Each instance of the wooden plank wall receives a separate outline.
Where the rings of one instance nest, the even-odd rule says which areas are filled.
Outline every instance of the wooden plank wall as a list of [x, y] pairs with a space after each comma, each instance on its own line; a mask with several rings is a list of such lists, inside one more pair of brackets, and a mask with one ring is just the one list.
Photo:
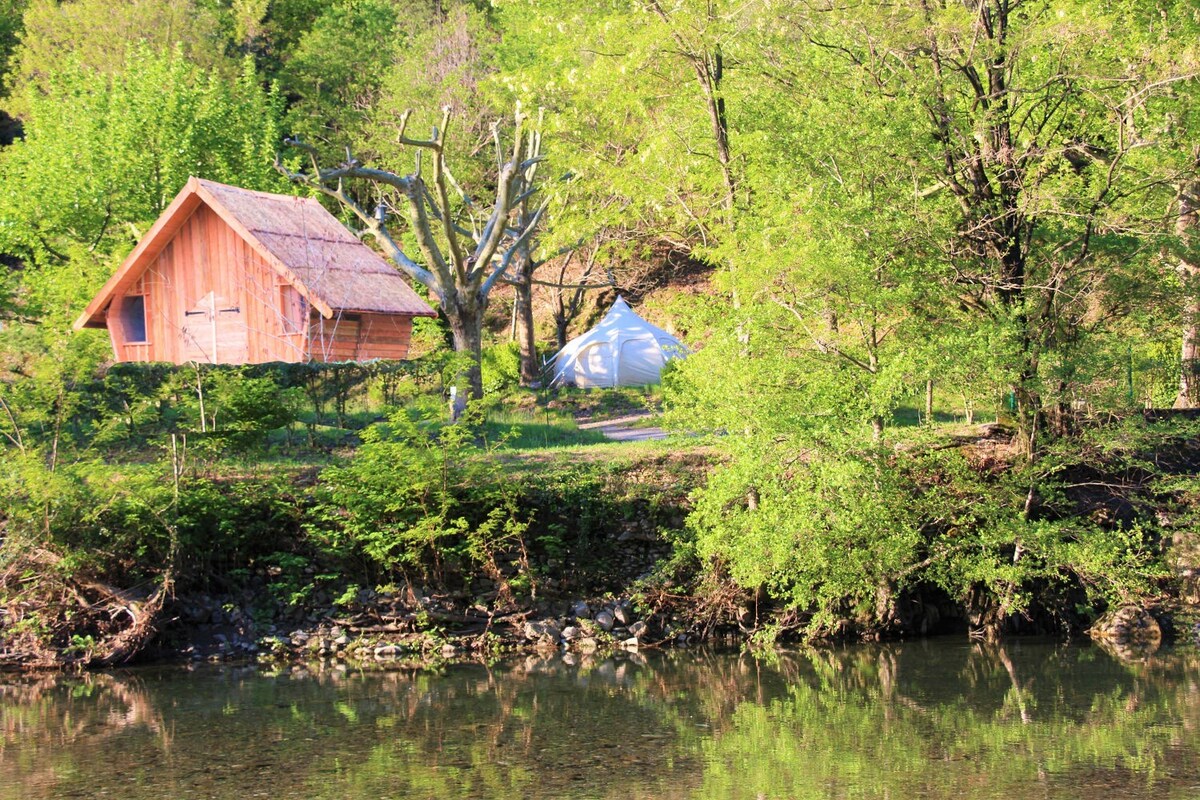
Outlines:
[[412, 322], [410, 317], [391, 315], [362, 313], [336, 315], [334, 319], [326, 320], [314, 314], [311, 321], [311, 360], [328, 362], [337, 361], [407, 358], [410, 344]]
[[[307, 327], [286, 325], [287, 299], [280, 290], [288, 284], [235, 232], [210, 208], [201, 204], [127, 293], [113, 298], [108, 315], [108, 324], [117, 360], [184, 363], [197, 358], [211, 358], [214, 338], [212, 320], [199, 315], [187, 316], [187, 312], [213, 308], [205, 300], [211, 293], [217, 301], [216, 356], [221, 363], [244, 363], [393, 359], [404, 359], [408, 355], [412, 324], [410, 317], [379, 314], [337, 314], [334, 319], [323, 319], [300, 297], [291, 312], [310, 321]], [[125, 341], [119, 314], [125, 296], [141, 294], [145, 297], [147, 340], [144, 344]]]
[[412, 317], [402, 316], [374, 314], [364, 314], [362, 342], [357, 357], [364, 360], [373, 359], [401, 360], [407, 358], [411, 339]]
[[[220, 299], [217, 358], [224, 363], [238, 362], [305, 361], [305, 331], [285, 332], [280, 296], [283, 281], [246, 242], [206, 206], [199, 207], [127, 294], [142, 294], [146, 297], [147, 345], [125, 344], [119, 330], [120, 298], [114, 298], [109, 319], [115, 349], [120, 360], [150, 360], [183, 363], [198, 352], [211, 351], [211, 337], [188, 346], [184, 331], [206, 325], [201, 318], [184, 316], [188, 310], [195, 310], [210, 292]], [[220, 309], [238, 308], [237, 313]], [[246, 347], [240, 345], [243, 332]]]

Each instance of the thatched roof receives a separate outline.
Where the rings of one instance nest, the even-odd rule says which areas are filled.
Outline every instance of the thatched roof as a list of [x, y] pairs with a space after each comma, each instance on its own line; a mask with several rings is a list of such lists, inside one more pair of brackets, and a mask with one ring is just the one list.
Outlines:
[[338, 312], [367, 312], [415, 316], [436, 316], [436, 312], [423, 301], [394, 267], [360, 241], [315, 199], [272, 194], [244, 189], [193, 177], [95, 298], [76, 323], [75, 328], [104, 326], [103, 312], [114, 295], [136, 282], [192, 213], [203, 203], [213, 210], [267, 262], [297, 288], [323, 316], [331, 317]]

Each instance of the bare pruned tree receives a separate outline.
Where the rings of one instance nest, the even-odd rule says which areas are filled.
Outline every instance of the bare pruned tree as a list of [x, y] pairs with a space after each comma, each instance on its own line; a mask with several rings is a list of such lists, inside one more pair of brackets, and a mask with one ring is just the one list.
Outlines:
[[[500, 282], [507, 281], [528, 258], [546, 211], [546, 201], [538, 199], [537, 168], [542, 159], [540, 129], [529, 124], [518, 106], [511, 141], [506, 145], [499, 121], [492, 126], [496, 163], [495, 193], [491, 203], [484, 205], [458, 185], [446, 162], [446, 138], [452, 115], [447, 106], [440, 124], [426, 140], [407, 136], [408, 111], [401, 116], [397, 141], [415, 150], [414, 172], [404, 175], [362, 165], [348, 151], [345, 163], [323, 168], [316, 147], [293, 138], [285, 143], [308, 155], [308, 168], [293, 169], [277, 157], [276, 168], [291, 180], [333, 198], [352, 213], [402, 272], [429, 288], [438, 301], [450, 327], [455, 350], [472, 356], [465, 376], [471, 397], [481, 397], [480, 349], [484, 316], [491, 291]], [[417, 253], [407, 253], [389, 228], [387, 208], [404, 209]], [[379, 203], [373, 214], [345, 189], [346, 180], [368, 181], [378, 193]], [[424, 160], [432, 162], [427, 177]]]

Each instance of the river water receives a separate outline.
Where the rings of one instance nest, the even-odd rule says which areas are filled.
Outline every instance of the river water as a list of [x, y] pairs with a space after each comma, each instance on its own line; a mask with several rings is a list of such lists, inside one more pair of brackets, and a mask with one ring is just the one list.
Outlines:
[[1200, 655], [1176, 651], [1125, 664], [1092, 647], [1021, 641], [998, 646], [954, 640], [793, 652], [764, 661], [743, 655], [685, 651], [578, 661], [531, 658], [487, 666], [461, 665], [438, 671], [361, 671], [323, 667], [272, 672], [248, 667], [156, 668], [67, 677], [0, 676], [0, 800], [48, 798], [238, 798], [370, 800], [440, 798], [800, 798], [1200, 798]]

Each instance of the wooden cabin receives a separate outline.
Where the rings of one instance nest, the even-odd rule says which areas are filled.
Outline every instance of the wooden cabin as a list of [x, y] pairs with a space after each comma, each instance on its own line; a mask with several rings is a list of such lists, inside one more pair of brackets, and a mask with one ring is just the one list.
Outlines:
[[316, 200], [252, 191], [192, 177], [75, 323], [75, 328], [108, 328], [117, 362], [242, 363], [404, 359], [408, 354], [413, 317], [436, 315], [392, 265], [361, 242]]

